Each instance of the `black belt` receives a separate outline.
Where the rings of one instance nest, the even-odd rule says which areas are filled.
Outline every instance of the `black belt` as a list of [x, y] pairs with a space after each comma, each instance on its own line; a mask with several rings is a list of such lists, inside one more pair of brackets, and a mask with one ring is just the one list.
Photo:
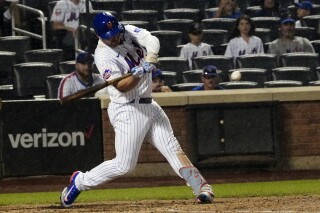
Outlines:
[[[150, 97], [146, 97], [148, 98], [139, 98], [139, 104], [148, 104], [152, 103], [152, 98]], [[130, 102], [128, 103], [135, 103], [135, 99], [134, 99]]]

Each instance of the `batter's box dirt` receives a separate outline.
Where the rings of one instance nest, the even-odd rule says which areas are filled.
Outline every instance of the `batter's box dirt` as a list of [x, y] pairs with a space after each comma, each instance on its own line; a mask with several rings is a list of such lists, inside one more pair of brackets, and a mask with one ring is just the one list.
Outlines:
[[265, 197], [239, 198], [216, 198], [214, 204], [210, 204], [204, 205], [196, 204], [191, 200], [164, 201], [162, 200], [132, 201], [111, 201], [91, 203], [75, 203], [73, 207], [69, 209], [65, 209], [56, 204], [47, 206], [43, 205], [15, 206], [0, 206], [0, 212], [22, 213], [27, 212], [50, 212], [48, 213], [67, 212], [75, 213], [84, 212], [88, 212], [92, 213], [97, 212], [108, 212], [115, 213], [119, 212], [134, 213], [174, 212], [179, 213], [188, 212], [193, 213], [236, 212], [265, 212], [280, 213], [313, 212], [320, 212], [320, 196], [302, 196]]

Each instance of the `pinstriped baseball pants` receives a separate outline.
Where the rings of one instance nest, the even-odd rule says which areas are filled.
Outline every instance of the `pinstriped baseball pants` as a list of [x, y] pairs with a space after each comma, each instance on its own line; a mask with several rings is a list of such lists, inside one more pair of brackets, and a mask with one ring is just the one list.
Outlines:
[[144, 138], [147, 138], [153, 146], [157, 148], [170, 164], [175, 172], [180, 176], [179, 169], [183, 167], [182, 163], [179, 159], [177, 153], [181, 152], [181, 148], [177, 140], [174, 135], [169, 119], [161, 107], [155, 102], [153, 100], [151, 104], [146, 104], [132, 103], [124, 104], [110, 103], [108, 110], [109, 118], [115, 132], [115, 145], [116, 157], [111, 160], [105, 161], [91, 170], [84, 173], [80, 172], [75, 181], [76, 187], [80, 190], [87, 190], [123, 175], [133, 170], [137, 163], [139, 154]]

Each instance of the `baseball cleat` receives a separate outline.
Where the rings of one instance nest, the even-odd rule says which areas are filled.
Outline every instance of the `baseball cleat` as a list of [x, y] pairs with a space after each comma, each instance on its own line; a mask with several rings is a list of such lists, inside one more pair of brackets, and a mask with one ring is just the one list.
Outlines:
[[213, 203], [214, 193], [213, 195], [212, 187], [208, 184], [206, 183], [201, 186], [201, 190], [198, 196], [196, 196], [196, 202], [202, 204], [209, 204]]
[[208, 192], [201, 192], [196, 198], [196, 202], [200, 204], [209, 204], [213, 203], [213, 198], [214, 198], [213, 194], [212, 194]]
[[78, 171], [76, 172], [74, 172], [70, 178], [70, 182], [69, 186], [64, 188], [61, 194], [60, 199], [61, 205], [64, 207], [71, 207], [71, 206], [76, 199], [79, 194], [80, 194], [80, 190], [77, 189], [75, 185], [75, 180], [76, 176], [81, 172]]

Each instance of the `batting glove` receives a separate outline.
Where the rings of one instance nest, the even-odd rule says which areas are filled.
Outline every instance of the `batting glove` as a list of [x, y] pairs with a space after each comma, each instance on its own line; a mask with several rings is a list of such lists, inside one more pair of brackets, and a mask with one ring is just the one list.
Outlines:
[[154, 64], [148, 62], [144, 62], [146, 63], [143, 63], [142, 67], [144, 68], [145, 72], [149, 73], [155, 70], [156, 68], [154, 65]]
[[141, 78], [145, 72], [144, 68], [141, 66], [138, 66], [134, 67], [130, 70], [132, 74], [133, 77], [137, 78]]

